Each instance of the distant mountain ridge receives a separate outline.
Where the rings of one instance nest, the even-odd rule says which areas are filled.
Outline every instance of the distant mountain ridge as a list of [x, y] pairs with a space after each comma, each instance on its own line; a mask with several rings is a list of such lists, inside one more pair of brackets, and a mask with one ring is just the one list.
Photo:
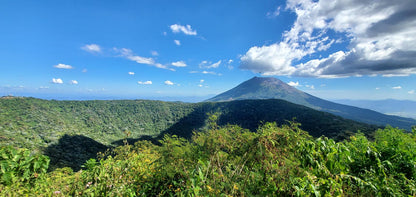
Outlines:
[[349, 119], [366, 123], [384, 126], [388, 124], [394, 127], [398, 127], [410, 131], [412, 125], [416, 125], [416, 120], [409, 118], [405, 118], [397, 116], [387, 115], [371, 110], [336, 103], [316, 97], [292, 87], [278, 79], [273, 77], [255, 77], [242, 83], [237, 86], [206, 101], [216, 102], [221, 101], [243, 100], [250, 99], [282, 99], [297, 104], [306, 106], [318, 110], [331, 113]]
[[394, 115], [411, 118], [415, 119], [416, 117], [416, 101], [406, 100], [384, 99], [386, 100], [350, 100], [344, 99], [342, 100], [334, 100], [334, 102], [342, 104], [354, 106], [373, 110], [386, 114], [390, 115]]

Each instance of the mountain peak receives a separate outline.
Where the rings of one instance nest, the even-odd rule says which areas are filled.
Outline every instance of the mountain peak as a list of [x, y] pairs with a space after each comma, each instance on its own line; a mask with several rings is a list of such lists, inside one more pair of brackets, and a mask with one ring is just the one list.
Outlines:
[[272, 77], [253, 77], [232, 89], [207, 100], [208, 101], [229, 101], [234, 100], [257, 99], [276, 99], [291, 100], [291, 101], [295, 100], [302, 104], [309, 105], [304, 99], [308, 97], [309, 95], [295, 88], [276, 78]]

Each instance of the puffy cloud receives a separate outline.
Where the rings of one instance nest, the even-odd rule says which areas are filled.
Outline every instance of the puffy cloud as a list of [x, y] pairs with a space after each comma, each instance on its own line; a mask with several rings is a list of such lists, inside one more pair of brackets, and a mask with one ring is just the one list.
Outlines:
[[78, 83], [79, 82], [75, 80], [71, 80], [70, 83], [70, 84], [77, 85]]
[[178, 67], [185, 67], [188, 65], [183, 61], [179, 61], [171, 63], [173, 66]]
[[202, 79], [201, 78], [200, 83], [203, 83], [205, 81]]
[[57, 84], [63, 84], [63, 80], [60, 78], [53, 78], [52, 81], [52, 83]]
[[201, 84], [199, 84], [198, 87], [203, 87], [203, 85]]
[[97, 52], [101, 52], [101, 47], [99, 45], [95, 44], [94, 44], [87, 45], [89, 44], [86, 45], [80, 48], [88, 52], [93, 53]]
[[140, 85], [151, 85], [152, 83], [152, 81], [145, 81], [143, 82], [141, 81], [136, 82]]
[[194, 29], [193, 31], [190, 25], [188, 25], [184, 26], [176, 24], [174, 24], [170, 26], [170, 30], [171, 29], [173, 33], [179, 33], [181, 32], [187, 35], [197, 35], [197, 33]]
[[174, 85], [174, 83], [168, 80], [167, 79], [164, 83], [167, 85]]
[[72, 69], [74, 68], [70, 65], [68, 65], [60, 63], [56, 65], [54, 65], [55, 68], [64, 69]]
[[296, 82], [291, 81], [288, 83], [287, 84], [291, 86], [296, 87], [300, 86], [298, 81]]
[[[416, 4], [411, 0], [399, 0], [395, 1], [383, 0], [376, 1], [370, 0], [288, 0], [286, 8], [296, 13], [297, 18], [290, 30], [284, 33], [281, 42], [268, 45], [251, 47], [241, 58], [240, 68], [268, 75], [285, 75], [315, 77], [325, 77], [329, 78], [368, 75], [399, 76], [407, 76], [411, 74], [416, 74], [416, 51], [414, 47], [416, 43]], [[318, 56], [320, 51], [327, 51], [335, 43], [341, 43], [348, 45], [345, 50], [336, 51], [326, 57], [313, 59]]]
[[392, 87], [392, 89], [402, 89], [402, 87], [400, 86], [394, 86], [396, 87]]
[[128, 72], [129, 75], [135, 75], [135, 73], [133, 72]]
[[412, 90], [408, 91], [408, 94], [414, 94], [415, 92], [415, 90]]
[[178, 40], [174, 40], [174, 43], [179, 46], [181, 45], [181, 42]]

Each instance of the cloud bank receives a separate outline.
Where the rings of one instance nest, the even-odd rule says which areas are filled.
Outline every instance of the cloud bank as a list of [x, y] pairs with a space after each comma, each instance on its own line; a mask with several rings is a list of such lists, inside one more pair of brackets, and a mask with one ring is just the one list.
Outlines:
[[[297, 16], [296, 20], [290, 30], [285, 32], [282, 37], [282, 41], [269, 45], [251, 47], [241, 58], [240, 69], [249, 70], [266, 75], [279, 75], [307, 77], [322, 77], [329, 78], [368, 75], [399, 76], [407, 76], [416, 72], [416, 3], [412, 0], [398, 0], [394, 1], [384, 0], [287, 0], [286, 10], [294, 12]], [[330, 52], [326, 57], [319, 57], [319, 52]]]

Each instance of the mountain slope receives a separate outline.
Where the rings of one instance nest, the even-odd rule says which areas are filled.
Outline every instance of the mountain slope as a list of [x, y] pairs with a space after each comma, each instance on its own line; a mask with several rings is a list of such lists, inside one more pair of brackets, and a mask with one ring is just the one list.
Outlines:
[[212, 102], [237, 100], [252, 99], [282, 99], [297, 104], [303, 105], [314, 109], [331, 113], [345, 118], [370, 124], [374, 124], [384, 126], [388, 124], [394, 127], [398, 127], [403, 129], [410, 130], [412, 125], [416, 125], [416, 120], [409, 118], [405, 118], [397, 116], [386, 115], [375, 111], [361, 108], [344, 105], [321, 99], [296, 89], [275, 78], [269, 77], [256, 77], [244, 82], [232, 89], [207, 100]]

